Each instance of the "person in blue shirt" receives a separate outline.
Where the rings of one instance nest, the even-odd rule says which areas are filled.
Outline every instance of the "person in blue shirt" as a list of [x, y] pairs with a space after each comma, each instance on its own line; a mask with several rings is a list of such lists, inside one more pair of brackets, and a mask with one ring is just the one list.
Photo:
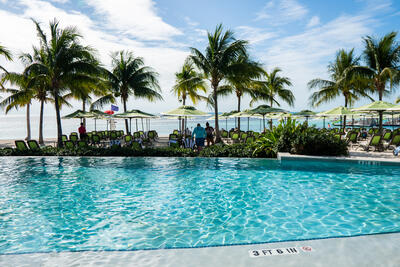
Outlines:
[[198, 123], [196, 129], [195, 127], [192, 133], [192, 137], [195, 137], [195, 142], [198, 149], [199, 150], [201, 150], [203, 146], [204, 148], [204, 143], [206, 136], [206, 132], [204, 128], [202, 127], [201, 127], [200, 123]]

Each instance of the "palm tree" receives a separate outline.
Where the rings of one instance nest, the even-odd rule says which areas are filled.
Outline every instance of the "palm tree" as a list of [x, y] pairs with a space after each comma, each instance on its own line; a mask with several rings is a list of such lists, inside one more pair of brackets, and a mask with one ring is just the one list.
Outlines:
[[[383, 98], [383, 95], [389, 93], [386, 89], [387, 82], [390, 82], [390, 89], [400, 83], [399, 67], [400, 57], [400, 45], [396, 41], [397, 32], [392, 32], [387, 34], [382, 38], [378, 40], [375, 39], [370, 36], [364, 37], [364, 43], [365, 47], [363, 53], [364, 59], [367, 65], [366, 67], [357, 68], [359, 71], [372, 81], [375, 90], [378, 94], [380, 102]], [[379, 119], [380, 123], [379, 127], [381, 131], [382, 128], [382, 122], [383, 112], [379, 112]]]
[[[279, 68], [275, 68], [269, 73], [265, 70], [265, 80], [257, 81], [257, 90], [252, 92], [252, 99], [251, 104], [258, 101], [262, 100], [267, 101], [271, 108], [275, 102], [275, 104], [280, 107], [280, 103], [278, 102], [278, 98], [287, 103], [288, 105], [293, 106], [295, 98], [291, 90], [286, 88], [287, 86], [291, 86], [292, 84], [289, 78], [285, 77], [279, 76], [281, 69]], [[270, 121], [270, 127], [272, 130], [272, 118]]]
[[[199, 91], [207, 92], [206, 85], [203, 79], [199, 73], [197, 73], [192, 62], [190, 60], [186, 60], [180, 71], [176, 73], [175, 72], [176, 82], [171, 91], [178, 96], [179, 101], [182, 101], [182, 105], [186, 106], [186, 99], [189, 97], [195, 106], [199, 100], [204, 100], [206, 97], [199, 95]], [[184, 121], [182, 121], [182, 129], [184, 129]]]
[[190, 58], [199, 69], [203, 72], [203, 76], [207, 78], [210, 82], [213, 90], [213, 99], [215, 120], [216, 142], [220, 142], [221, 140], [218, 121], [218, 89], [221, 82], [233, 71], [232, 67], [239, 57], [247, 55], [247, 42], [243, 40], [235, 40], [234, 33], [230, 30], [223, 32], [223, 25], [218, 25], [213, 33], [208, 32], [208, 46], [206, 47], [205, 54], [201, 53], [197, 48], [190, 48], [191, 52]]
[[[6, 48], [4, 46], [0, 45], [0, 56], [2, 56], [6, 58], [4, 59], [11, 61], [12, 59], [12, 55], [10, 51]], [[2, 70], [2, 71], [7, 73], [7, 71], [4, 67], [0, 65], [0, 70]], [[0, 82], [0, 87], [2, 87], [2, 89], [5, 89], [2, 82]]]
[[[233, 71], [228, 75], [226, 79], [227, 83], [225, 86], [230, 92], [234, 92], [237, 98], [237, 111], [240, 112], [241, 110], [241, 100], [244, 94], [252, 95], [257, 89], [257, 83], [254, 79], [258, 79], [263, 75], [264, 71], [259, 63], [254, 61], [250, 60], [248, 56], [244, 55], [239, 57], [233, 65], [232, 69]], [[238, 128], [240, 131], [240, 117], [237, 118], [238, 124]], [[225, 93], [223, 90], [217, 95], [222, 95]]]
[[[112, 71], [109, 72], [108, 79], [111, 85], [111, 89], [114, 93], [115, 97], [120, 97], [123, 104], [124, 112], [128, 111], [126, 106], [129, 96], [133, 96], [137, 98], [144, 98], [151, 101], [162, 100], [162, 97], [160, 93], [160, 89], [157, 78], [158, 74], [149, 67], [144, 65], [144, 60], [140, 57], [135, 57], [132, 52], [120, 51], [112, 54]], [[127, 118], [125, 121], [126, 131], [129, 132], [128, 123]]]
[[96, 77], [101, 74], [101, 69], [97, 60], [93, 55], [94, 51], [91, 47], [80, 45], [81, 36], [75, 27], [60, 28], [58, 20], [55, 20], [49, 23], [50, 29], [50, 40], [42, 30], [38, 22], [34, 21], [41, 46], [39, 50], [43, 50], [43, 55], [39, 58], [35, 58], [34, 62], [27, 68], [26, 73], [33, 72], [37, 74], [33, 79], [32, 83], [39, 83], [47, 84], [50, 95], [54, 98], [57, 123], [57, 139], [59, 148], [63, 146], [62, 139], [62, 128], [60, 110], [63, 100], [62, 96], [69, 92], [71, 92], [96, 85], [98, 79]]
[[[331, 79], [327, 80], [319, 78], [311, 80], [308, 84], [309, 89], [319, 89], [310, 96], [311, 106], [316, 107], [324, 103], [327, 103], [342, 95], [345, 101], [344, 105], [346, 108], [353, 105], [360, 97], [366, 97], [371, 99], [368, 94], [370, 85], [367, 80], [363, 79], [354, 71], [359, 65], [359, 58], [355, 57], [353, 48], [347, 52], [342, 49], [337, 52], [335, 62], [328, 64], [328, 71]], [[344, 116], [344, 125], [346, 125], [346, 116]]]

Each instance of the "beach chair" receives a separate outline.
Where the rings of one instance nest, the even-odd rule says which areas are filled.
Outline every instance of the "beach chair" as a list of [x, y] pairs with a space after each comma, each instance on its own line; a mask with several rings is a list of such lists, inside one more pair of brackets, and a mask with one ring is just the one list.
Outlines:
[[395, 134], [397, 135], [393, 135], [393, 137], [390, 142], [386, 145], [385, 149], [391, 150], [396, 148], [396, 147], [400, 146], [400, 134]]
[[64, 146], [66, 149], [73, 150], [75, 149], [75, 143], [73, 141], [69, 140], [64, 142]]
[[151, 140], [155, 140], [156, 139], [156, 135], [155, 131], [149, 131], [148, 134], [148, 138]]
[[367, 145], [364, 144], [360, 144], [359, 148], [360, 147], [366, 151], [369, 151], [371, 148], [372, 146], [374, 149], [374, 151], [381, 151], [382, 149], [382, 145], [381, 140], [382, 142], [382, 136], [380, 135], [373, 135], [371, 139]]
[[71, 133], [69, 137], [69, 140], [76, 144], [78, 141], [78, 136], [74, 134]]
[[248, 134], [244, 132], [241, 132], [240, 135], [240, 140], [245, 141], [248, 136]]
[[133, 140], [132, 136], [130, 135], [125, 135], [124, 137], [125, 145], [127, 146], [131, 145], [131, 143]]
[[228, 138], [229, 134], [226, 130], [223, 130], [221, 133], [221, 137], [224, 138]]
[[169, 137], [169, 141], [168, 143], [170, 147], [179, 147], [179, 143], [178, 136], [177, 134], [170, 134]]
[[352, 148], [353, 147], [357, 147], [360, 145], [357, 142], [358, 137], [358, 133], [353, 131], [351, 131], [346, 140], [347, 144]]
[[76, 132], [71, 132], [70, 135], [74, 135], [78, 136], [78, 133]]
[[239, 133], [233, 133], [231, 139], [233, 143], [235, 143], [239, 142], [239, 138], [240, 139]]
[[372, 136], [374, 133], [374, 128], [370, 128], [368, 131], [368, 135]]
[[68, 139], [67, 135], [62, 135], [62, 142], [68, 141]]
[[250, 144], [248, 143], [253, 143], [255, 140], [254, 136], [248, 136], [245, 141], [245, 143]]
[[134, 140], [131, 144], [131, 148], [135, 150], [141, 150], [142, 148], [141, 144], [139, 142], [135, 141]]
[[179, 131], [177, 130], [173, 130], [173, 134], [178, 135], [179, 135]]
[[24, 140], [16, 140], [15, 143], [16, 149], [19, 151], [23, 152], [28, 151], [28, 147], [25, 142]]
[[77, 147], [81, 149], [87, 148], [88, 146], [88, 145], [87, 141], [81, 140], [79, 140], [77, 144]]
[[336, 138], [339, 142], [341, 139], [341, 134], [337, 133], [338, 134], [334, 134], [334, 138]]
[[374, 128], [374, 134], [378, 134], [379, 132], [379, 128]]
[[97, 134], [93, 134], [91, 138], [91, 140], [92, 144], [97, 145], [99, 145], [101, 140], [100, 136]]
[[41, 149], [37, 141], [35, 140], [28, 140], [27, 143], [30, 150], [35, 151], [40, 151]]
[[383, 136], [382, 139], [384, 142], [390, 142], [392, 138], [392, 133], [389, 129], [389, 131], [386, 131]]
[[134, 135], [133, 136], [135, 140], [138, 139], [140, 139], [141, 135], [140, 136], [140, 132], [134, 132]]
[[117, 140], [118, 139], [117, 132], [113, 131], [111, 132], [110, 133], [110, 140]]

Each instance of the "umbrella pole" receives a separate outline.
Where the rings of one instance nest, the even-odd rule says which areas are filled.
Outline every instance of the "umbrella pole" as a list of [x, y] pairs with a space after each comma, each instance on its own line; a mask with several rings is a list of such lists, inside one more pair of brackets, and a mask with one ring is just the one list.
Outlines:
[[325, 130], [325, 117], [323, 117], [323, 127]]
[[265, 115], [263, 115], [263, 128], [262, 132], [266, 131], [265, 130]]
[[138, 125], [137, 118], [135, 119], [136, 125], [136, 133], [138, 130]]
[[394, 130], [394, 123], [393, 112], [393, 110], [391, 114], [392, 116], [391, 124], [392, 126], [392, 130]]
[[249, 123], [250, 117], [248, 117], [248, 124], [247, 131], [249, 131]]
[[227, 122], [228, 118], [226, 118], [226, 129], [228, 132]]
[[96, 118], [94, 119], [95, 123], [95, 132], [97, 132], [96, 123]]
[[130, 125], [129, 130], [130, 128], [130, 134], [132, 134], [132, 130], [131, 121], [132, 118], [129, 118]]
[[143, 122], [143, 118], [141, 118], [141, 121], [143, 133], [145, 131]]

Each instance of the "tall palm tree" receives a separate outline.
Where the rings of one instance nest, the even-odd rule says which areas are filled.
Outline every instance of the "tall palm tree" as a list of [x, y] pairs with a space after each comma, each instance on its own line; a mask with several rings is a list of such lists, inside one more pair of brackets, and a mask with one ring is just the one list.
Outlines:
[[[206, 98], [200, 95], [198, 91], [207, 92], [206, 85], [203, 79], [199, 73], [197, 73], [192, 62], [190, 60], [186, 60], [184, 64], [179, 72], [175, 73], [175, 84], [171, 90], [174, 94], [178, 96], [179, 102], [180, 100], [185, 107], [187, 98], [190, 98], [193, 104], [196, 105], [199, 100], [203, 100]], [[182, 129], [184, 129], [184, 121], [182, 121]]]
[[[127, 103], [129, 96], [133, 96], [136, 98], [144, 98], [150, 101], [161, 100], [163, 99], [160, 93], [160, 89], [157, 78], [158, 74], [149, 67], [144, 65], [144, 60], [140, 57], [135, 57], [132, 52], [126, 51], [120, 51], [112, 54], [112, 71], [109, 72], [108, 79], [111, 85], [111, 89], [114, 93], [115, 97], [120, 97], [123, 104], [124, 113], [127, 111]], [[126, 131], [129, 132], [128, 123], [127, 118], [125, 121]]]
[[[2, 56], [6, 58], [4, 59], [11, 61], [12, 59], [12, 55], [10, 51], [6, 48], [4, 46], [0, 45], [0, 56]], [[2, 70], [2, 71], [7, 73], [7, 71], [4, 67], [0, 65], [0, 70]], [[6, 89], [3, 86], [3, 84], [0, 80], [0, 87], [2, 87], [2, 89]]]
[[[367, 80], [363, 79], [354, 71], [359, 65], [359, 58], [354, 55], [354, 48], [347, 52], [342, 49], [337, 52], [335, 61], [328, 65], [328, 71], [330, 75], [330, 80], [327, 80], [319, 78], [311, 80], [308, 84], [309, 90], [318, 89], [318, 91], [314, 92], [310, 97], [311, 106], [316, 107], [324, 103], [327, 103], [340, 96], [344, 97], [344, 107], [350, 107], [361, 97], [366, 97], [371, 99], [368, 94], [370, 91], [370, 85]], [[346, 125], [346, 116], [344, 116], [344, 125]]]
[[26, 73], [33, 72], [38, 73], [37, 78], [33, 78], [33, 82], [41, 82], [48, 85], [49, 92], [54, 99], [57, 124], [57, 139], [59, 148], [63, 146], [62, 139], [62, 128], [60, 110], [61, 105], [63, 100], [62, 96], [69, 92], [71, 92], [92, 86], [96, 86], [97, 78], [101, 73], [101, 69], [97, 60], [94, 56], [94, 51], [91, 47], [80, 45], [81, 36], [75, 27], [60, 28], [58, 20], [55, 20], [49, 23], [50, 33], [49, 38], [43, 31], [38, 22], [34, 21], [41, 46], [39, 50], [43, 50], [43, 56], [40, 58], [35, 58], [35, 60], [27, 69]]
[[[267, 101], [271, 108], [275, 104], [280, 107], [280, 103], [278, 102], [278, 98], [287, 103], [288, 105], [293, 106], [295, 98], [291, 90], [285, 87], [293, 85], [292, 84], [289, 78], [280, 76], [281, 68], [275, 68], [269, 73], [265, 70], [265, 80], [257, 81], [257, 90], [252, 92], [252, 99], [251, 104], [260, 100]], [[270, 127], [272, 130], [272, 118], [270, 121]]]
[[207, 46], [204, 54], [195, 48], [190, 48], [191, 52], [190, 58], [199, 69], [203, 72], [203, 76], [207, 78], [210, 82], [213, 90], [213, 99], [215, 120], [216, 142], [220, 142], [221, 140], [218, 121], [218, 89], [221, 83], [232, 71], [232, 67], [239, 57], [247, 55], [247, 42], [243, 40], [237, 40], [234, 38], [234, 34], [231, 30], [223, 31], [223, 25], [218, 25], [213, 33], [208, 32], [208, 46]]
[[[241, 55], [233, 65], [232, 69], [233, 71], [227, 76], [226, 80], [227, 84], [226, 83], [225, 87], [232, 92], [234, 92], [237, 98], [237, 111], [240, 112], [241, 110], [241, 102], [242, 98], [245, 94], [252, 95], [257, 89], [257, 82], [254, 80], [261, 78], [264, 72], [264, 71], [259, 63], [251, 60], [247, 55]], [[237, 125], [240, 131], [240, 116], [237, 119], [238, 124]], [[224, 95], [223, 89], [222, 92], [216, 94], [220, 95]]]
[[[367, 66], [358, 68], [358, 70], [372, 81], [375, 90], [378, 94], [380, 102], [383, 98], [383, 95], [389, 93], [391, 90], [386, 90], [386, 86], [389, 81], [391, 89], [400, 83], [399, 67], [400, 59], [400, 46], [396, 41], [397, 32], [392, 32], [385, 35], [385, 36], [378, 40], [370, 36], [364, 37], [364, 43], [365, 47], [363, 53], [364, 59]], [[379, 127], [382, 131], [382, 124], [383, 112], [379, 112], [379, 119], [380, 123]]]

